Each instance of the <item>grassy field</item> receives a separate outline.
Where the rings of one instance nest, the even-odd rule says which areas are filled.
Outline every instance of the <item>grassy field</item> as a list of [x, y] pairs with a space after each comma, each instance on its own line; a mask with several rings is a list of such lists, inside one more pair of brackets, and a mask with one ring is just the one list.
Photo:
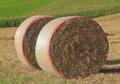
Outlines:
[[113, 14], [118, 13], [120, 12], [120, 0], [73, 0], [75, 1], [69, 0], [35, 0], [37, 1], [32, 0], [28, 1], [29, 0], [10, 0], [8, 1], [0, 0], [0, 28], [5, 27], [16, 27], [20, 25], [23, 20], [33, 15], [53, 15], [54, 17], [67, 16], [75, 15], [86, 16], [92, 18], [98, 17], [101, 16]]
[[29, 0], [31, 1], [27, 0], [10, 0], [4, 1], [6, 0], [0, 0], [0, 18], [6, 19], [11, 18], [15, 18], [28, 17], [32, 15], [38, 14], [43, 15], [47, 15], [47, 14], [56, 16], [57, 15], [74, 14], [85, 11], [100, 9], [104, 9], [116, 6], [119, 6], [120, 8], [120, 0], [73, 0], [75, 1], [71, 0]]
[[109, 52], [106, 64], [105, 65], [101, 71], [100, 73], [93, 75], [89, 76], [91, 77], [81, 78], [77, 80], [66, 80], [56, 77], [51, 76], [48, 74], [40, 70], [41, 71], [37, 71], [24, 66], [22, 64], [17, 57], [14, 46], [14, 35], [16, 31], [16, 28], [0, 28], [0, 49], [1, 47], [0, 54], [0, 84], [120, 84], [120, 27], [119, 29], [120, 25], [120, 13], [114, 15], [97, 18], [93, 19], [95, 20], [101, 25], [105, 32], [106, 32], [110, 35], [107, 36], [109, 41]]

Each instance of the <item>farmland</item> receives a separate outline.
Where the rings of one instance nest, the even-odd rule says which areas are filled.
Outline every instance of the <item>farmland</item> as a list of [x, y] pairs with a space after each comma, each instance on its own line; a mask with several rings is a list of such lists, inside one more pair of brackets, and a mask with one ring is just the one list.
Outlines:
[[118, 0], [98, 0], [100, 1], [92, 0], [86, 0], [88, 1], [82, 0], [73, 0], [75, 1], [69, 0], [41, 0], [33, 1], [35, 0], [28, 1], [12, 0], [6, 1], [0, 0], [0, 27], [14, 27], [19, 26], [22, 21], [27, 18], [33, 15], [52, 15], [56, 17], [72, 15], [77, 15], [86, 16], [92, 18], [98, 17], [101, 16], [108, 15], [120, 12], [120, 1]]
[[83, 78], [77, 79], [79, 80], [65, 80], [57, 77], [51, 76], [48, 74], [42, 71], [39, 71], [31, 69], [27, 67], [23, 66], [17, 57], [14, 46], [14, 35], [16, 31], [16, 28], [1, 28], [0, 31], [0, 49], [1, 47], [0, 54], [0, 83], [5, 84], [28, 84], [26, 83], [33, 84], [57, 84], [76, 84], [74, 83], [81, 84], [120, 84], [120, 27], [119, 29], [120, 25], [120, 14], [115, 14], [113, 15], [97, 18], [94, 19], [101, 25], [104, 30], [104, 31], [108, 33], [109, 47], [109, 52], [107, 62], [99, 74], [96, 74], [89, 77]]
[[[120, 23], [120, 0], [69, 0], [0, 0], [0, 84], [120, 84]], [[16, 53], [14, 43], [14, 36], [17, 29], [17, 28], [23, 20], [33, 15], [52, 15], [56, 17], [71, 15], [79, 15], [86, 16], [92, 18], [100, 24], [105, 32], [108, 33], [107, 38], [108, 36], [109, 46], [109, 51], [107, 61], [100, 73], [84, 78], [79, 78], [78, 80], [72, 79], [74, 80], [65, 80], [57, 77], [51, 76], [41, 70], [40, 71], [31, 69], [23, 65], [19, 60]], [[107, 15], [109, 16], [104, 16]], [[7, 28], [2, 28], [5, 27]]]
[[[71, 14], [78, 13], [83, 11], [87, 11], [99, 9], [106, 9], [108, 8], [117, 6], [120, 7], [120, 1], [118, 0], [86, 0], [88, 1], [82, 0], [73, 0], [75, 1], [71, 0], [35, 0], [37, 1], [31, 0], [32, 1], [24, 0], [10, 0], [8, 1], [0, 0], [0, 18], [4, 18], [2, 19], [9, 18], [13, 18], [26, 17], [37, 14], [44, 15], [48, 14], [49, 15], [54, 15], [54, 16], [58, 15]], [[120, 9], [119, 10], [120, 12]]]

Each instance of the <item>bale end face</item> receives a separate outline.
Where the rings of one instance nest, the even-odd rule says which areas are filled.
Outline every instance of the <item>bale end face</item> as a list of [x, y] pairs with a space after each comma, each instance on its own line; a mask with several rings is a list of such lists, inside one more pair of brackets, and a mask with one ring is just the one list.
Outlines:
[[107, 57], [108, 51], [108, 43], [107, 38], [103, 30], [102, 29], [95, 21], [85, 17], [76, 16], [73, 16], [69, 17], [63, 17], [55, 19], [51, 21], [43, 27], [43, 28], [39, 34], [37, 41], [36, 48], [36, 56], [38, 64], [40, 65], [43, 70], [51, 74], [58, 75], [64, 78], [69, 78], [67, 79], [75, 78], [84, 77], [88, 76], [92, 74], [98, 73], [101, 68], [105, 62]]
[[35, 15], [37, 16], [33, 16], [25, 20], [19, 27], [16, 33], [15, 38], [15, 45], [17, 53], [18, 56], [21, 62], [26, 65], [32, 68], [39, 69], [40, 69], [40, 68], [37, 62], [36, 63], [35, 52], [35, 48], [36, 42], [38, 35], [38, 34], [44, 25], [49, 22], [49, 21], [53, 19], [53, 17], [51, 16], [41, 16], [37, 15], [39, 16]]

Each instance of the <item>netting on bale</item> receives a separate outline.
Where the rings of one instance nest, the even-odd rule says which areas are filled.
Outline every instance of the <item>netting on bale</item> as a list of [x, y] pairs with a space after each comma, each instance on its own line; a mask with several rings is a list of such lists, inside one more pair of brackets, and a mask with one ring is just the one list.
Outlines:
[[43, 26], [51, 20], [54, 18], [51, 16], [43, 16], [35, 15], [37, 16], [33, 16], [27, 19], [21, 24], [16, 32], [15, 39], [15, 46], [17, 53], [17, 54], [19, 58], [21, 62], [22, 60], [22, 63], [28, 66], [33, 68], [40, 69], [40, 68], [37, 62], [36, 63], [35, 51], [35, 47], [37, 38], [39, 33]]
[[104, 32], [98, 23], [86, 17], [76, 16], [70, 16], [68, 17], [61, 17], [53, 20], [46, 24], [39, 33], [36, 45], [36, 55], [37, 61], [40, 67], [45, 71], [50, 74], [60, 76], [64, 78], [70, 79], [75, 78], [90, 76], [92, 74], [97, 74], [104, 64], [106, 60], [108, 52], [108, 43], [107, 38]]

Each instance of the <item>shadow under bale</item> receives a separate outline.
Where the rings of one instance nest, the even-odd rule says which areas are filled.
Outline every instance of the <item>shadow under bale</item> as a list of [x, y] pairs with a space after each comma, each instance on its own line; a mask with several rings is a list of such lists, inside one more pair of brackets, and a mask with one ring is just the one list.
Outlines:
[[100, 73], [106, 73], [104, 74], [111, 73], [120, 73], [120, 59], [116, 60], [109, 60], [107, 61], [105, 67], [104, 65], [103, 69], [100, 70]]
[[120, 73], [120, 67], [118, 68], [108, 68], [100, 70], [100, 73], [106, 73], [104, 74], [113, 73]]
[[106, 65], [113, 65], [120, 64], [120, 59], [116, 59], [118, 60], [108, 60], [106, 63]]

